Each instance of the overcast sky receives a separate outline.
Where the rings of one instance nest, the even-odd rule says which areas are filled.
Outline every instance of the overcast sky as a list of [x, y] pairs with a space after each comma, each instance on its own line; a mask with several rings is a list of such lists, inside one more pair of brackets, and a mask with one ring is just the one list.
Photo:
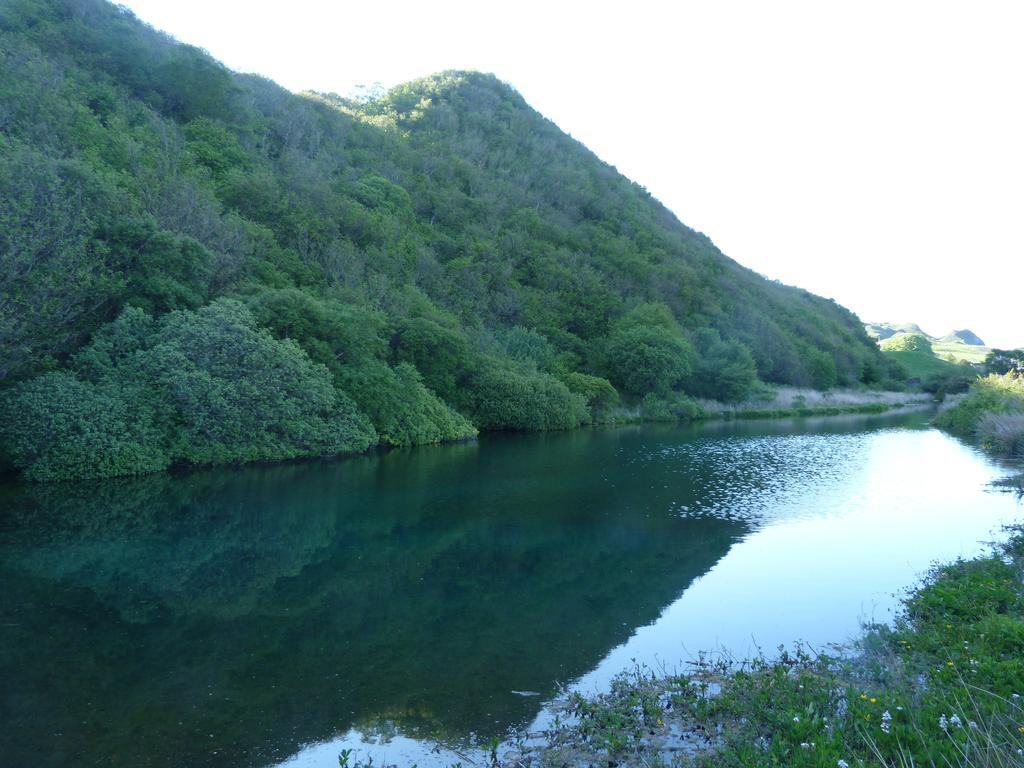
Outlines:
[[264, 74], [290, 89], [350, 93], [358, 83], [390, 85], [452, 67], [492, 72], [518, 89], [533, 106], [660, 199], [688, 225], [706, 233], [733, 259], [769, 277], [834, 298], [867, 320], [915, 321], [933, 335], [968, 326], [992, 346], [1024, 345], [1024, 3], [1018, 2], [703, 2], [362, 2], [171, 0], [125, 0], [139, 17], [185, 41], [202, 47], [233, 69]]

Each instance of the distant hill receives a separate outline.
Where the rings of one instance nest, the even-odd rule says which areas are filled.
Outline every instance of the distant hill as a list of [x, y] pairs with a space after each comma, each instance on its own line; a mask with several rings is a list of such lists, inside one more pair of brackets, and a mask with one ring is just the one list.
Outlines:
[[[980, 337], [968, 329], [955, 330], [942, 337], [935, 337], [925, 332], [915, 323], [865, 323], [865, 329], [868, 335], [876, 339], [883, 351], [888, 354], [898, 351], [903, 352], [907, 351], [899, 340], [900, 336], [905, 335], [919, 336], [930, 342], [930, 354], [947, 362], [968, 362], [974, 364], [983, 362], [989, 350]], [[897, 346], [892, 346], [891, 340], [897, 340]], [[913, 350], [919, 354], [922, 350]]]
[[974, 346], [987, 346], [981, 338], [968, 329], [955, 330], [938, 340], [947, 343], [961, 343]]
[[905, 323], [901, 324], [889, 323], [866, 323], [865, 328], [868, 335], [880, 341], [890, 338], [898, 333], [908, 333], [919, 334], [929, 339], [933, 338], [914, 323]]

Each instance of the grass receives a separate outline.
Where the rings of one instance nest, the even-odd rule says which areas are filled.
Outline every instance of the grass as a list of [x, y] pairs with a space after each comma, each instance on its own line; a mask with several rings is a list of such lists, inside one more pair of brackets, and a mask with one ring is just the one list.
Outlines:
[[864, 390], [838, 389], [825, 392], [811, 389], [788, 387], [778, 387], [742, 403], [724, 403], [708, 400], [695, 401], [708, 417], [746, 419], [795, 417], [860, 413], [881, 413], [893, 408], [931, 404], [932, 395], [920, 393], [888, 392]]
[[910, 378], [922, 379], [935, 375], [953, 374], [959, 370], [957, 366], [927, 352], [921, 351], [883, 351], [883, 355], [900, 363], [906, 370]]
[[638, 668], [621, 675], [606, 694], [594, 697], [570, 696], [563, 716], [535, 748], [504, 756], [502, 766], [648, 766], [683, 765], [695, 768], [756, 768], [760, 767], [835, 768], [862, 766], [1024, 768], [1024, 563], [1024, 527], [1014, 527], [1006, 541], [986, 556], [938, 567], [903, 601], [903, 612], [892, 627], [871, 626], [852, 653], [818, 654], [802, 649], [740, 663], [727, 659], [698, 658], [684, 674], [654, 673]]
[[990, 347], [966, 344], [961, 342], [954, 342], [932, 341], [932, 347], [935, 355], [944, 360], [951, 354], [958, 362], [965, 361], [971, 363], [983, 363], [990, 350]]

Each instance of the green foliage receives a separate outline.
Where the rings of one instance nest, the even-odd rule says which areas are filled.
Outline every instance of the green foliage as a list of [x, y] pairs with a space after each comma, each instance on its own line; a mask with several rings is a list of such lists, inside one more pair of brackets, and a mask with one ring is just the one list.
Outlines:
[[684, 387], [687, 392], [695, 396], [731, 402], [742, 401], [750, 395], [758, 383], [756, 364], [750, 350], [740, 342], [722, 340], [718, 332], [710, 328], [698, 329], [695, 335], [697, 358], [693, 371]]
[[278, 341], [257, 328], [252, 314], [240, 303], [223, 298], [194, 313], [179, 311], [166, 316], [147, 349], [140, 350], [133, 373], [163, 391], [173, 409], [179, 429], [174, 436], [176, 455], [193, 463], [224, 463], [346, 453], [363, 450], [374, 443], [373, 427], [344, 394], [335, 390], [327, 369], [311, 361], [294, 340]]
[[393, 369], [382, 362], [370, 362], [355, 366], [345, 366], [339, 376], [339, 382], [372, 421], [382, 444], [392, 446], [406, 446], [464, 439], [475, 436], [478, 432], [469, 421], [443, 402], [431, 391], [425, 387], [417, 370], [409, 363], [401, 363]]
[[74, 361], [78, 376], [64, 373], [40, 377], [15, 386], [5, 401], [5, 436], [14, 447], [14, 459], [30, 478], [46, 480], [136, 474], [162, 469], [172, 461], [216, 464], [362, 451], [377, 441], [371, 424], [344, 393], [334, 389], [327, 369], [311, 361], [294, 341], [276, 341], [265, 331], [259, 330], [251, 313], [237, 301], [221, 299], [199, 310], [172, 312], [156, 323], [138, 308], [127, 309], [116, 321], [104, 327]]
[[971, 387], [967, 395], [953, 407], [940, 414], [936, 420], [936, 425], [965, 437], [978, 437], [978, 428], [987, 414], [1024, 413], [1024, 376], [1011, 372], [1003, 375], [991, 374], [976, 381]]
[[203, 245], [190, 237], [178, 235], [159, 229], [152, 219], [118, 222], [102, 233], [113, 260], [128, 277], [123, 296], [124, 303], [139, 307], [151, 313], [160, 313], [178, 309], [193, 309], [202, 305], [207, 297], [213, 256]]
[[817, 389], [826, 390], [830, 389], [838, 383], [838, 373], [835, 359], [828, 353], [819, 349], [807, 348], [804, 354], [807, 368], [812, 386]]
[[459, 405], [467, 411], [480, 429], [519, 430], [545, 430], [574, 428], [591, 419], [584, 397], [569, 390], [562, 382], [547, 374], [504, 367], [496, 362], [490, 361], [473, 373], [468, 383], [467, 391], [459, 399]]
[[881, 349], [885, 351], [896, 352], [920, 352], [929, 354], [933, 354], [933, 349], [930, 340], [924, 335], [920, 333], [901, 333], [896, 334], [889, 338], [882, 341], [880, 345]]
[[639, 398], [653, 392], [665, 394], [680, 386], [693, 370], [694, 355], [692, 346], [679, 332], [660, 325], [631, 325], [615, 330], [609, 337], [605, 351], [605, 365], [609, 380], [621, 391]]
[[1017, 374], [1024, 375], [1024, 349], [1012, 350], [992, 349], [988, 353], [984, 360], [985, 367], [989, 373], [1000, 374], [1006, 374], [1012, 372], [1016, 372]]
[[680, 393], [670, 393], [664, 394], [648, 393], [641, 401], [640, 405], [643, 418], [648, 421], [665, 422], [690, 421], [703, 417], [705, 414], [702, 408], [691, 398]]
[[399, 362], [408, 362], [414, 365], [423, 377], [426, 384], [447, 402], [456, 402], [460, 387], [476, 363], [465, 335], [460, 331], [423, 317], [413, 317], [399, 323], [391, 342], [394, 358]]
[[116, 381], [106, 381], [96, 384], [78, 379], [70, 373], [58, 372], [43, 375], [18, 385], [0, 401], [0, 433], [9, 445], [15, 465], [23, 469], [30, 480], [55, 481], [92, 477], [106, 477], [147, 473], [168, 468], [170, 461], [163, 435], [142, 392]]
[[[438, 403], [425, 404], [420, 387], [485, 423], [515, 429], [578, 423], [580, 394], [596, 412], [608, 407], [610, 392], [575, 378], [576, 394], [556, 379], [567, 371], [608, 380], [628, 399], [695, 386], [705, 395], [734, 401], [751, 389], [751, 358], [760, 380], [805, 386], [883, 382], [881, 355], [852, 314], [830, 301], [766, 280], [734, 263], [645, 193], [531, 109], [514, 90], [490, 76], [448, 71], [355, 103], [330, 95], [294, 95], [261, 78], [232, 73], [198, 49], [179, 44], [104, 0], [8, 0], [0, 9], [0, 344], [0, 385], [63, 369], [104, 324], [132, 305], [154, 315], [198, 310], [222, 298], [241, 298], [278, 340], [294, 339], [310, 359], [329, 368], [337, 390], [343, 370], [389, 380], [388, 391], [407, 389], [422, 406], [423, 423], [393, 432], [399, 442], [437, 435]], [[512, 389], [543, 392], [543, 412], [558, 401], [568, 410], [557, 418], [513, 406]], [[719, 334], [702, 364], [686, 339], [705, 327]], [[484, 407], [482, 391], [500, 394], [493, 370], [512, 371], [507, 400]], [[422, 382], [397, 371], [401, 362], [416, 367]], [[446, 416], [440, 434], [466, 433]], [[210, 447], [210, 457], [248, 453]], [[396, 408], [374, 409], [389, 425]], [[278, 449], [260, 444], [251, 455], [276, 454]]]
[[572, 393], [580, 395], [584, 400], [593, 418], [600, 421], [619, 401], [619, 394], [607, 379], [575, 371], [559, 374], [558, 377]]
[[0, 266], [0, 379], [45, 367], [77, 345], [83, 329], [97, 322], [107, 307], [109, 297], [119, 291], [124, 282], [111, 263], [105, 248], [91, 237], [96, 218], [102, 216], [114, 192], [88, 165], [78, 161], [53, 158], [19, 144], [0, 142]]

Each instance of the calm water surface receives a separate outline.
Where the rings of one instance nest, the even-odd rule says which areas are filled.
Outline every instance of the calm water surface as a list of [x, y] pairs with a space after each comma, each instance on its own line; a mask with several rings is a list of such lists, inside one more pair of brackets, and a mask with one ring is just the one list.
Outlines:
[[597, 691], [633, 661], [673, 669], [707, 648], [742, 654], [801, 639], [818, 647], [855, 636], [861, 621], [890, 619], [897, 592], [913, 584], [933, 561], [974, 554], [1020, 511], [1013, 495], [987, 490], [987, 483], [1008, 473], [973, 450], [926, 426], [927, 414], [711, 425], [695, 429], [644, 427], [485, 438], [476, 443], [416, 449], [342, 461], [199, 472], [93, 484], [0, 487], [0, 764], [14, 766], [337, 766], [342, 747], [403, 765], [471, 764], [475, 743], [545, 723], [544, 703], [562, 685]]

